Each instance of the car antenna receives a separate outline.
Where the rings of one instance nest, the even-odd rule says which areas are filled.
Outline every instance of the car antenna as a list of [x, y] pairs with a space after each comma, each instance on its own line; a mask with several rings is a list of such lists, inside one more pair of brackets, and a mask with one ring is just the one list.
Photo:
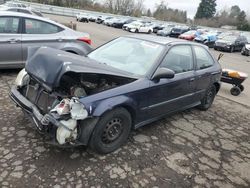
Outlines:
[[220, 53], [218, 57], [217, 61], [221, 61], [219, 60], [225, 55], [222, 53]]

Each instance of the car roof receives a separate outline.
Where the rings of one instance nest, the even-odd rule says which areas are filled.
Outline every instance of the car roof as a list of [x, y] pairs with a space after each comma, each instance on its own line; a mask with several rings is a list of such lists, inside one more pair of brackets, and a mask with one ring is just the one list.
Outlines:
[[195, 43], [193, 42], [180, 39], [176, 38], [164, 37], [151, 35], [143, 34], [137, 34], [135, 35], [128, 35], [127, 37], [143, 40], [147, 41], [152, 42], [158, 43], [163, 45], [167, 45], [171, 43], [176, 43], [189, 44], [193, 44], [203, 46], [205, 45]]
[[7, 11], [0, 11], [0, 16], [7, 16], [16, 17], [14, 16], [19, 17], [23, 17], [28, 18], [35, 19], [43, 21], [56, 25], [65, 29], [66, 27], [67, 29], [67, 27], [61, 24], [51, 20], [47, 18], [42, 17], [34, 15], [17, 12]]
[[6, 7], [2, 7], [1, 6], [0, 11], [7, 11], [16, 9], [17, 10], [26, 10], [30, 12], [34, 11], [36, 11], [30, 8], [20, 7], [8, 7], [4, 6]]
[[25, 7], [27, 8], [23, 7], [4, 7], [2, 8], [7, 10], [12, 9], [19, 9], [26, 10], [30, 11], [32, 9], [30, 8], [29, 8]]

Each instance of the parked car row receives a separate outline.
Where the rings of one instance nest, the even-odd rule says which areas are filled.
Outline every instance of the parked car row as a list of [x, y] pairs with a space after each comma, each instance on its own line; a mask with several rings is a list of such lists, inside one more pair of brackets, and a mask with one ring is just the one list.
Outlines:
[[195, 27], [191, 27], [186, 25], [182, 25], [167, 23], [161, 23], [157, 21], [151, 21], [139, 19], [128, 17], [117, 16], [95, 15], [86, 13], [82, 13], [76, 16], [76, 20], [82, 22], [90, 22], [88, 21], [94, 22], [105, 25], [110, 27], [121, 28], [126, 31], [136, 33], [149, 33], [147, 34], [155, 33], [159, 36], [170, 37], [178, 38], [186, 40], [193, 41], [206, 45], [210, 48], [215, 48], [213, 49], [230, 52], [241, 51], [241, 55], [249, 55], [249, 46], [247, 38], [243, 34], [235, 32], [228, 32], [224, 31], [199, 28]]

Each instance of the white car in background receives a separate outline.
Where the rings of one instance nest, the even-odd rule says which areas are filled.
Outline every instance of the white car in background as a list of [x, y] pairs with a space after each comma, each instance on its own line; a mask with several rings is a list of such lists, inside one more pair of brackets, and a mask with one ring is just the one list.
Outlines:
[[82, 22], [89, 22], [89, 15], [85, 13], [79, 13], [78, 15], [77, 13], [76, 19], [77, 21]]
[[124, 29], [130, 32], [139, 33], [147, 33], [149, 34], [153, 32], [153, 25], [150, 23], [144, 23], [136, 21], [129, 24], [126, 24], [125, 26], [126, 28]]
[[118, 21], [121, 19], [117, 18], [113, 18], [109, 19], [106, 19], [103, 23], [103, 24], [108, 26], [112, 26], [113, 23]]

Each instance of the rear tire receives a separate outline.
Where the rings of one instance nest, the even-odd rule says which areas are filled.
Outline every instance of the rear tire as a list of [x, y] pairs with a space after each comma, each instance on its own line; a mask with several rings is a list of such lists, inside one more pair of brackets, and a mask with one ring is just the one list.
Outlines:
[[129, 136], [132, 124], [132, 121], [130, 113], [125, 109], [123, 108], [117, 108], [104, 114], [100, 119], [97, 124], [91, 137], [90, 144], [90, 148], [98, 153], [102, 154], [106, 154], [114, 151], [123, 145], [127, 140]]
[[233, 86], [235, 87], [231, 88], [230, 92], [233, 96], [237, 96], [240, 95], [241, 91], [240, 87], [236, 86]]
[[208, 110], [211, 106], [213, 102], [217, 92], [216, 89], [215, 85], [213, 85], [208, 88], [204, 97], [201, 101], [201, 103], [198, 107], [199, 109], [204, 111]]

